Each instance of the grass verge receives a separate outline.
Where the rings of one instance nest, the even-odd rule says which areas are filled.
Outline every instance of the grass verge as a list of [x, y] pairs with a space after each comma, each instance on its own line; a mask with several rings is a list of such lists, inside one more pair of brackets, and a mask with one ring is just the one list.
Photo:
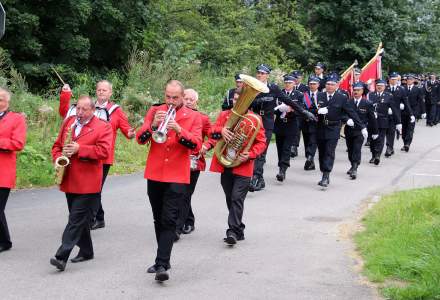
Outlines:
[[386, 196], [367, 213], [363, 220], [365, 230], [355, 235], [355, 242], [365, 262], [364, 272], [370, 280], [380, 284], [382, 294], [389, 299], [427, 299], [440, 299], [440, 186], [431, 188], [421, 189], [400, 192]]

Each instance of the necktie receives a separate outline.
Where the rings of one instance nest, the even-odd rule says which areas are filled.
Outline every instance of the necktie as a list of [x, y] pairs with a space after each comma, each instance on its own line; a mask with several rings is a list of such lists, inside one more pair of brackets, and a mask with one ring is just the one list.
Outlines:
[[392, 93], [394, 93], [394, 87], [391, 88]]
[[330, 102], [332, 98], [332, 95], [328, 95], [328, 101]]

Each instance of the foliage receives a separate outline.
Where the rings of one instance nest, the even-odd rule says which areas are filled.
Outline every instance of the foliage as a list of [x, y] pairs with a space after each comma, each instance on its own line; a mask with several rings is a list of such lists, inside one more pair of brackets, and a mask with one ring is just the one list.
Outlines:
[[356, 236], [356, 242], [365, 260], [365, 273], [372, 280], [378, 282], [385, 282], [383, 292], [388, 299], [440, 299], [440, 258], [438, 254], [440, 250], [440, 187], [423, 189], [401, 192], [384, 197], [367, 215], [364, 220], [365, 230]]

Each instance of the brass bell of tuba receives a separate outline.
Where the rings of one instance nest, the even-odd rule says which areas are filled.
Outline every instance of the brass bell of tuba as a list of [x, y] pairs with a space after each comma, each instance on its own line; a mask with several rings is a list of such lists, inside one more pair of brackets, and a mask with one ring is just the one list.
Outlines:
[[218, 160], [224, 167], [231, 168], [240, 165], [241, 163], [238, 159], [240, 153], [249, 151], [261, 126], [261, 122], [258, 116], [247, 112], [249, 107], [255, 98], [260, 93], [269, 93], [269, 88], [265, 84], [252, 76], [240, 74], [240, 78], [243, 80], [244, 84], [241, 90], [238, 98], [225, 125], [229, 129], [233, 132], [233, 137], [231, 141], [227, 142], [222, 138], [215, 144], [214, 152]]

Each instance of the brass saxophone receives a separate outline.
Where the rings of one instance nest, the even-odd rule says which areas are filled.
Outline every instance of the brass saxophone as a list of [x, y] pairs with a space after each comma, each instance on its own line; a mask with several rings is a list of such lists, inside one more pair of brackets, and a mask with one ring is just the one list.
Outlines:
[[[55, 180], [56, 184], [59, 185], [62, 183], [64, 176], [66, 168], [70, 163], [70, 160], [64, 152], [63, 155], [59, 157], [55, 160], [55, 171], [56, 175]], [[66, 138], [64, 142], [64, 145], [69, 144], [72, 142], [72, 127], [69, 127], [66, 134]]]
[[241, 74], [240, 77], [243, 80], [244, 84], [237, 101], [233, 108], [231, 110], [231, 114], [226, 122], [225, 127], [231, 130], [234, 135], [231, 141], [227, 142], [222, 138], [215, 144], [214, 152], [219, 162], [225, 167], [231, 168], [237, 166], [241, 163], [238, 159], [239, 154], [242, 152], [247, 152], [252, 145], [261, 126], [261, 121], [255, 114], [247, 113], [248, 109], [252, 102], [259, 93], [268, 93], [269, 89], [267, 86], [255, 78], [251, 76]]

